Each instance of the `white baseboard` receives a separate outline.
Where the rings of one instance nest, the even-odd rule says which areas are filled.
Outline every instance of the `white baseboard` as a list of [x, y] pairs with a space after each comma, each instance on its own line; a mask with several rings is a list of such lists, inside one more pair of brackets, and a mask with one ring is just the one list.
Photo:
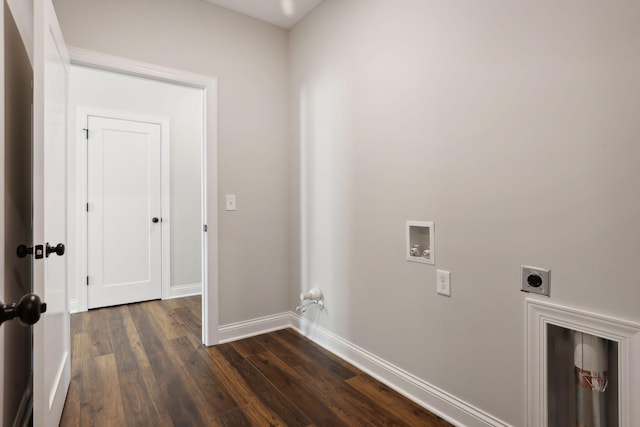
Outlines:
[[302, 334], [333, 353], [342, 358], [401, 394], [456, 426], [482, 427], [489, 426], [495, 426], [506, 427], [508, 424], [475, 407], [379, 357], [338, 336], [326, 329], [312, 323], [295, 313], [290, 312], [292, 327]]
[[288, 312], [221, 326], [219, 330], [220, 343], [229, 342], [285, 328], [291, 327], [310, 339], [388, 386], [413, 401], [456, 426], [481, 427], [491, 426], [508, 427], [508, 424], [493, 416], [436, 387], [404, 370], [342, 338], [326, 329], [312, 323], [293, 312]]
[[175, 286], [171, 286], [169, 289], [169, 295], [166, 299], [178, 298], [197, 295], [202, 295], [202, 283], [194, 283], [196, 284], [191, 284]]
[[71, 314], [76, 313], [80, 311], [79, 308], [79, 303], [77, 299], [74, 299], [69, 301], [69, 310]]
[[223, 343], [233, 341], [274, 331], [291, 327], [291, 323], [290, 312], [277, 314], [263, 317], [235, 323], [220, 326], [218, 335], [219, 339], [219, 343]]
[[[202, 283], [196, 283], [194, 284], [189, 284], [185, 285], [173, 286], [169, 288], [169, 295], [162, 299], [167, 299], [180, 298], [189, 296], [202, 295]], [[82, 311], [86, 311], [86, 308], [83, 310], [80, 309], [79, 299], [70, 299], [69, 302], [69, 310], [71, 314], [76, 313]]]

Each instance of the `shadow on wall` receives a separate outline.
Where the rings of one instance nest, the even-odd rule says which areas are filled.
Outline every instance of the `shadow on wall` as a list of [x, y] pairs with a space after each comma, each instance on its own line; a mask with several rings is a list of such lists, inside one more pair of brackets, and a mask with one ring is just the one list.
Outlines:
[[348, 317], [338, 318], [327, 314], [350, 313], [352, 276], [350, 268], [354, 254], [354, 221], [353, 190], [354, 172], [351, 168], [354, 149], [353, 133], [350, 127], [351, 119], [350, 87], [347, 82], [337, 77], [345, 73], [325, 70], [316, 80], [302, 87], [299, 96], [299, 179], [300, 185], [299, 204], [300, 226], [300, 294], [318, 286], [323, 292], [327, 307], [311, 309], [303, 316], [349, 339], [350, 322]]

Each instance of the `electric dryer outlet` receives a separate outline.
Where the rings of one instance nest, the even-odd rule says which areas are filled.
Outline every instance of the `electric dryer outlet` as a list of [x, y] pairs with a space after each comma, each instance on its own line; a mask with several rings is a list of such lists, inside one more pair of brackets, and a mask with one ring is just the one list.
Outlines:
[[546, 269], [524, 265], [520, 267], [522, 271], [521, 278], [521, 291], [543, 295], [549, 297], [550, 295], [550, 275], [551, 271]]

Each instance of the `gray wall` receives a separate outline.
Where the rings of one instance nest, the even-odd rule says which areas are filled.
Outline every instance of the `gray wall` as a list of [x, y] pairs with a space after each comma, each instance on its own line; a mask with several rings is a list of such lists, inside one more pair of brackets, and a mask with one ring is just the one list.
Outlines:
[[[219, 77], [220, 206], [225, 193], [238, 193], [238, 212], [220, 212], [220, 324], [224, 324], [293, 309], [299, 291], [318, 284], [325, 291], [327, 310], [316, 318], [322, 326], [463, 400], [511, 424], [522, 425], [524, 409], [524, 296], [519, 289], [521, 263], [553, 269], [552, 301], [640, 322], [640, 291], [634, 266], [640, 255], [640, 194], [636, 189], [640, 178], [640, 57], [640, 4], [629, 2], [538, 2], [397, 0], [327, 0], [290, 33], [196, 0], [127, 1], [55, 0], [65, 38], [70, 45]], [[405, 262], [404, 221], [435, 220], [436, 266]], [[435, 295], [435, 268], [452, 271], [452, 298]], [[288, 100], [292, 129], [287, 129]]]
[[[271, 25], [234, 13], [199, 0], [115, 0], [106, 2], [101, 0], [54, 0], [55, 6], [65, 39], [68, 45], [211, 76], [218, 78], [218, 146], [220, 270], [219, 274], [220, 324], [224, 324], [280, 312], [287, 310], [289, 244], [288, 233], [288, 198], [287, 55], [288, 41], [286, 32]], [[235, 213], [223, 211], [225, 193], [238, 194], [238, 209]]]
[[[290, 38], [292, 135], [292, 223], [299, 225], [291, 237], [293, 251], [291, 308], [298, 290], [317, 284], [325, 290], [327, 310], [317, 318], [322, 326], [448, 392], [513, 425], [522, 425], [524, 410], [524, 294], [519, 291], [521, 263], [553, 269], [551, 301], [640, 322], [640, 289], [636, 267], [640, 254], [640, 78], [640, 2], [553, 1], [519, 2], [501, 1], [327, 0], [292, 30]], [[435, 220], [436, 266], [405, 262], [404, 220]], [[435, 269], [451, 270], [452, 298], [436, 296]]]

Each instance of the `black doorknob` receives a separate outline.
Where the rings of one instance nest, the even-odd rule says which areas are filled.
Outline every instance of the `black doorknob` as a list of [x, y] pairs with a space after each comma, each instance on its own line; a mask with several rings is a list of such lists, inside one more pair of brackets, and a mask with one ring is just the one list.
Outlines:
[[159, 222], [159, 218], [157, 217], [153, 217], [152, 220], [153, 223], [157, 223]]
[[19, 245], [17, 248], [16, 252], [18, 257], [20, 258], [24, 258], [28, 255], [33, 253], [33, 247], [28, 247], [25, 245]]
[[65, 248], [64, 244], [60, 243], [58, 244], [54, 247], [49, 245], [49, 243], [46, 243], [46, 257], [50, 257], [48, 256], [52, 253], [58, 254], [56, 255], [61, 256], [65, 254]]
[[19, 258], [24, 258], [28, 255], [34, 255], [34, 259], [39, 259], [43, 258], [43, 245], [36, 245], [33, 247], [28, 247], [25, 245], [19, 245], [17, 248], [16, 253]]
[[16, 305], [16, 303], [8, 305], [0, 303], [0, 324], [8, 320], [18, 317], [20, 321], [23, 325], [32, 325], [39, 321], [41, 314], [46, 312], [47, 308], [46, 303], [42, 302], [39, 296], [34, 294], [25, 294]]

